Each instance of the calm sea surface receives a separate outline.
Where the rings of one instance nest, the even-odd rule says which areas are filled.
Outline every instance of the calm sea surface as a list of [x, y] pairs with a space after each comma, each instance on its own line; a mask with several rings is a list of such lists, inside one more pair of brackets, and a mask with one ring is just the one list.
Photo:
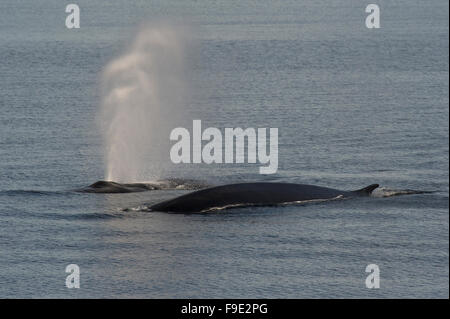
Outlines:
[[[81, 9], [81, 29], [71, 31], [65, 27], [65, 2], [53, 0], [43, 1], [1, 0], [0, 13], [0, 297], [88, 298], [109, 297], [182, 298], [259, 297], [272, 298], [391, 297], [449, 297], [449, 30], [448, 1], [377, 1], [381, 9], [381, 29], [365, 28], [365, 3], [356, 0], [254, 1], [99, 1], [75, 0]], [[386, 197], [375, 197], [282, 207], [247, 208], [204, 214], [179, 215], [144, 211], [141, 207], [188, 192], [179, 189], [126, 194], [86, 194], [72, 191], [104, 178], [103, 138], [96, 122], [100, 101], [99, 75], [109, 61], [124, 52], [139, 24], [147, 22], [168, 23], [187, 20], [191, 26], [192, 50], [187, 50], [190, 94], [184, 107], [189, 121], [200, 118], [206, 127], [277, 127], [279, 131], [279, 169], [276, 175], [260, 176], [257, 165], [188, 165], [181, 167], [164, 166], [146, 178], [185, 177], [216, 184], [250, 181], [282, 181], [321, 185], [350, 191], [378, 182], [385, 194], [393, 190], [421, 190], [433, 193]], [[81, 289], [67, 289], [65, 267], [73, 262], [81, 268]], [[380, 267], [381, 289], [366, 289], [366, 265], [374, 263]]]

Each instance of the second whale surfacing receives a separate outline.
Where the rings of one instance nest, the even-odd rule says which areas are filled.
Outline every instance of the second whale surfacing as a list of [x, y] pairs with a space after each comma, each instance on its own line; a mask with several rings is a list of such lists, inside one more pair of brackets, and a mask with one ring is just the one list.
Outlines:
[[182, 189], [189, 190], [194, 190], [204, 188], [210, 186], [203, 182], [191, 179], [169, 178], [171, 179], [159, 180], [152, 182], [121, 183], [110, 181], [98, 181], [86, 187], [76, 190], [77, 192], [88, 193], [130, 193], [157, 190]]
[[208, 188], [189, 193], [154, 205], [150, 207], [151, 211], [182, 213], [204, 212], [212, 210], [236, 207], [255, 206], [266, 206], [314, 200], [327, 200], [341, 197], [343, 198], [363, 196], [369, 196], [379, 185], [373, 184], [359, 190], [353, 191], [345, 191], [323, 187], [303, 184], [283, 183], [260, 182], [258, 183], [248, 183], [232, 184]]

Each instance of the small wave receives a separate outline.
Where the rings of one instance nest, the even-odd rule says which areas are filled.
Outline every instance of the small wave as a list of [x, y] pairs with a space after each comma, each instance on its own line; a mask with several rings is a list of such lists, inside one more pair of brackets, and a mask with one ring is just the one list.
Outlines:
[[172, 179], [159, 180], [155, 182], [151, 182], [152, 184], [156, 186], [160, 189], [164, 189], [171, 190], [169, 189], [186, 190], [195, 190], [212, 186], [212, 185], [209, 184], [203, 181], [191, 179], [186, 179], [170, 178]]
[[129, 215], [125, 215], [123, 212], [118, 210], [119, 211], [103, 212], [81, 212], [77, 213], [69, 212], [56, 212], [36, 211], [24, 212], [21, 214], [14, 213], [15, 218], [25, 219], [29, 220], [31, 218], [41, 219], [48, 220], [61, 220], [70, 221], [74, 220], [77, 221], [100, 220], [105, 220], [129, 217]]
[[382, 198], [387, 197], [398, 196], [405, 195], [422, 194], [435, 193], [432, 191], [426, 191], [407, 189], [400, 190], [396, 189], [391, 189], [383, 187], [381, 187], [372, 192], [371, 196], [374, 197]]
[[103, 220], [120, 218], [124, 218], [125, 216], [121, 213], [117, 212], [119, 213], [85, 213], [73, 215], [69, 215], [71, 216], [67, 218], [69, 219], [82, 220]]
[[151, 211], [149, 207], [145, 205], [140, 205], [140, 206], [128, 208], [125, 208], [120, 211], [124, 212], [146, 212]]
[[58, 191], [53, 191], [33, 190], [6, 190], [4, 191], [0, 191], [0, 195], [12, 196], [29, 195], [41, 196], [42, 195], [50, 196], [57, 195], [62, 195], [66, 194], [66, 192]]

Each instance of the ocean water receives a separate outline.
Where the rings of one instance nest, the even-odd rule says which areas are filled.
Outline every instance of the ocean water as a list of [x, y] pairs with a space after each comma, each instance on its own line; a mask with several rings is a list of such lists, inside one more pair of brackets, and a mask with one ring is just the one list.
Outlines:
[[[76, 0], [81, 10], [81, 29], [66, 29], [65, 2], [52, 0], [38, 2], [1, 0], [0, 11], [0, 297], [6, 298], [258, 298], [449, 298], [449, 87], [448, 1], [378, 1], [381, 11], [381, 29], [365, 28], [365, 3], [356, 0], [322, 1], [98, 1]], [[183, 108], [184, 120], [201, 119], [205, 127], [277, 127], [279, 131], [279, 169], [275, 175], [259, 175], [259, 164], [187, 164], [182, 166], [148, 163], [160, 167], [142, 179], [181, 177], [199, 180], [214, 185], [247, 181], [271, 181], [296, 182], [352, 190], [378, 182], [382, 189], [374, 197], [277, 207], [244, 208], [201, 214], [171, 214], [146, 211], [147, 206], [189, 191], [173, 189], [124, 194], [92, 194], [73, 191], [105, 178], [104, 144], [97, 120], [100, 102], [100, 74], [108, 62], [122, 53], [142, 23], [173, 23], [188, 22], [192, 48], [186, 51], [189, 93]], [[80, 289], [67, 289], [65, 266], [77, 263], [81, 272]], [[380, 269], [380, 289], [366, 289], [366, 265], [377, 264]], [[389, 196], [407, 188], [431, 193]]]

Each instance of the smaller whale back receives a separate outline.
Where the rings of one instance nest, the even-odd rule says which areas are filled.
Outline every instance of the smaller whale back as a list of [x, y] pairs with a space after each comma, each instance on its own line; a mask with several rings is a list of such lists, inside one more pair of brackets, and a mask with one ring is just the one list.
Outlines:
[[98, 181], [86, 187], [76, 190], [77, 192], [90, 193], [126, 193], [168, 189], [177, 189], [194, 190], [204, 188], [209, 186], [206, 183], [201, 181], [190, 179], [171, 178], [167, 179], [147, 182], [121, 183], [110, 181]]
[[79, 192], [92, 193], [124, 193], [139, 192], [158, 189], [155, 185], [144, 183], [123, 183], [125, 184], [109, 181], [99, 181], [92, 184], [87, 187], [78, 190]]

